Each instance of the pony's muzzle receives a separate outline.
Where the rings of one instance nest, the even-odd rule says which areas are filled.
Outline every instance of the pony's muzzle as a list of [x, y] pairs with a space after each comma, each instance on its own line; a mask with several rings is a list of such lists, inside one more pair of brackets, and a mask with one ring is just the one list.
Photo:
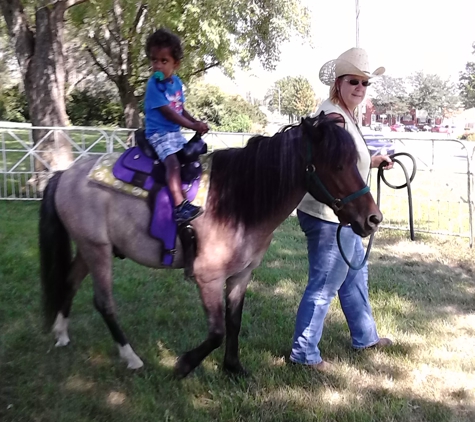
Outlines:
[[380, 212], [378, 213], [369, 215], [366, 220], [366, 228], [369, 229], [370, 233], [375, 232], [378, 228], [379, 224], [382, 222], [383, 218], [382, 214]]

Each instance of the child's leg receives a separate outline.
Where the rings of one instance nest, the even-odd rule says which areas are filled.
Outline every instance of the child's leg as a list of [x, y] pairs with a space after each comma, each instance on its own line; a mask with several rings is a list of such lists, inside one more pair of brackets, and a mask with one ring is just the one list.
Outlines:
[[179, 161], [175, 154], [167, 156], [164, 162], [166, 169], [166, 173], [167, 183], [173, 198], [174, 203], [175, 207], [179, 206], [185, 199], [182, 191], [180, 170], [181, 168]]

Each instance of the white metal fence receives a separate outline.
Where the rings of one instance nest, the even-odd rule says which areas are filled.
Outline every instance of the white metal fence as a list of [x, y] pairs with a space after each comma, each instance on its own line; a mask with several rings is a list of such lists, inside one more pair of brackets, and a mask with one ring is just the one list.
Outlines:
[[[426, 232], [468, 237], [472, 246], [474, 236], [473, 219], [473, 179], [472, 164], [475, 143], [446, 139], [428, 139], [396, 138], [392, 140], [396, 152], [408, 152], [416, 158], [418, 170], [415, 180], [412, 184], [414, 208], [415, 231]], [[0, 127], [0, 200], [40, 200], [41, 196], [32, 180], [38, 175], [35, 169], [35, 160], [41, 159], [40, 153], [47, 140], [55, 139], [59, 136], [70, 144], [74, 161], [88, 155], [96, 155], [123, 150], [134, 143], [134, 131], [127, 129], [104, 129], [87, 127], [41, 128], [9, 125], [9, 127]], [[408, 229], [408, 203], [405, 190], [394, 191], [383, 185], [382, 192], [381, 209], [385, 218], [383, 226], [389, 228]], [[252, 134], [210, 132], [205, 136], [210, 150], [231, 147], [243, 147]], [[386, 173], [388, 179], [394, 184], [400, 184], [404, 182], [401, 172], [397, 170]], [[43, 137], [34, 146], [32, 133], [36, 130], [42, 130]], [[371, 184], [374, 195], [376, 187], [376, 174], [374, 170]], [[190, 138], [194, 133], [184, 132]]]
[[[417, 165], [417, 173], [411, 185], [413, 201], [414, 228], [416, 232], [425, 232], [465, 237], [469, 239], [472, 247], [474, 234], [473, 219], [473, 171], [472, 167], [475, 143], [461, 141], [454, 139], [417, 139], [407, 137], [405, 138], [393, 138], [395, 152], [406, 152], [415, 157]], [[402, 229], [408, 229], [409, 221], [409, 209], [406, 189], [393, 190], [382, 184], [381, 209], [384, 216], [383, 227]], [[395, 185], [402, 185], [405, 181], [403, 173], [396, 166], [394, 171], [384, 172], [389, 182]], [[372, 191], [375, 196], [376, 190], [376, 170], [373, 170], [372, 185]], [[412, 167], [412, 163], [402, 157], [401, 161], [406, 165], [410, 174]]]
[[[74, 162], [85, 156], [96, 155], [124, 150], [135, 143], [134, 131], [129, 129], [104, 129], [88, 127], [66, 127], [62, 128], [52, 127], [33, 127], [8, 125], [8, 127], [0, 127], [0, 200], [41, 200], [41, 195], [33, 181], [38, 174], [35, 168], [35, 161], [39, 160], [48, 170], [48, 164], [42, 158], [41, 154], [45, 152], [45, 146], [52, 141], [57, 144], [59, 139], [70, 144]], [[241, 133], [232, 133], [210, 132], [205, 137], [209, 150], [244, 146], [253, 134]], [[41, 131], [41, 138], [34, 145], [33, 138], [34, 131]], [[193, 132], [183, 132], [186, 137], [191, 138]]]

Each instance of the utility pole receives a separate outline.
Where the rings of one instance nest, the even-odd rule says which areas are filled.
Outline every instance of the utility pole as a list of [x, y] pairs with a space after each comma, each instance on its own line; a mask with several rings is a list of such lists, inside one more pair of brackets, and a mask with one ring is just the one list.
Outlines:
[[[359, 36], [359, 19], [360, 13], [359, 0], [355, 0], [356, 23], [356, 45], [355, 45], [357, 48], [360, 47]], [[362, 108], [361, 104], [359, 105], [358, 106], [358, 124], [361, 128], [362, 124]]]
[[359, 0], [355, 0], [356, 18], [356, 47], [359, 47], [359, 19], [360, 11], [359, 4]]

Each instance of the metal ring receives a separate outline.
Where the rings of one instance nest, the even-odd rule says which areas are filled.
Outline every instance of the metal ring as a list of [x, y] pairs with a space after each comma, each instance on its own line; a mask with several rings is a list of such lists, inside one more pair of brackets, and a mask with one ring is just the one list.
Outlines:
[[343, 207], [342, 200], [337, 198], [333, 201], [332, 205], [337, 211], [341, 210]]
[[309, 173], [315, 173], [316, 171], [316, 167], [312, 164], [310, 164], [306, 166], [306, 172]]

